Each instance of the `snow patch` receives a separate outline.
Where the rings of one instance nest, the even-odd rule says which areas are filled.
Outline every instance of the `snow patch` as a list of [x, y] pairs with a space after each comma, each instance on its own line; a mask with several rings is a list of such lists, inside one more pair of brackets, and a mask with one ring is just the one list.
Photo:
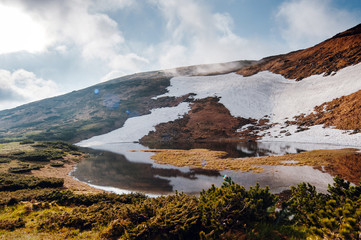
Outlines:
[[288, 136], [279, 134], [281, 129], [281, 125], [277, 125], [269, 129], [269, 135], [264, 136], [261, 140], [266, 141], [292, 142], [305, 143], [309, 143], [330, 144], [342, 146], [347, 147], [361, 147], [361, 133], [351, 135], [352, 131], [342, 130], [330, 128], [325, 128], [321, 125], [312, 126], [307, 130], [299, 132], [296, 132], [297, 127], [292, 125], [291, 126], [282, 128], [282, 130], [287, 130], [292, 134]]
[[[252, 76], [247, 77], [234, 73], [211, 76], [195, 76], [191, 77], [181, 76], [172, 78], [168, 93], [155, 97], [179, 97], [191, 93], [196, 94], [193, 99], [201, 99], [209, 97], [220, 97], [220, 102], [228, 109], [233, 116], [237, 117], [261, 119], [267, 116], [271, 123], [281, 123], [268, 130], [262, 140], [271, 141], [306, 142], [338, 144], [352, 146], [360, 145], [361, 134], [350, 135], [346, 132], [334, 129], [325, 129], [320, 126], [315, 126], [306, 131], [298, 132], [297, 126], [284, 126], [284, 121], [302, 113], [307, 114], [311, 113], [316, 106], [342, 96], [349, 95], [361, 89], [361, 63], [340, 70], [336, 74], [328, 76], [318, 75], [311, 76], [300, 81], [289, 80], [280, 75], [265, 71]], [[175, 107], [153, 109], [150, 114], [128, 119], [122, 128], [113, 131], [78, 143], [78, 145], [88, 147], [114, 142], [128, 142], [137, 141], [151, 131], [158, 124], [175, 120], [181, 117], [190, 110], [189, 103], [182, 103]], [[237, 131], [241, 131], [252, 125], [247, 125]]]
[[281, 122], [286, 118], [291, 118], [302, 113], [309, 114], [315, 106], [332, 100], [339, 97], [351, 94], [361, 89], [361, 63], [356, 65], [345, 68], [339, 71], [333, 76], [314, 75], [299, 81], [290, 80], [285, 78], [281, 75], [265, 71], [249, 77], [244, 77], [235, 73], [211, 76], [175, 77], [171, 79], [171, 85], [167, 88], [168, 92], [155, 98], [170, 96], [179, 97], [191, 93], [196, 94], [195, 99], [200, 99], [212, 96], [217, 96], [221, 98], [220, 103], [224, 104], [230, 111], [232, 115], [236, 117], [253, 118], [259, 119], [269, 114], [271, 122]]
[[76, 144], [83, 147], [90, 147], [104, 144], [108, 143], [121, 142], [130, 142], [137, 141], [141, 138], [146, 135], [151, 131], [155, 131], [155, 126], [161, 123], [165, 123], [180, 118], [190, 110], [189, 103], [184, 102], [175, 107], [169, 107], [154, 109], [152, 109], [150, 114], [131, 118], [127, 119], [123, 127], [102, 135], [92, 137], [91, 138], [80, 142]]

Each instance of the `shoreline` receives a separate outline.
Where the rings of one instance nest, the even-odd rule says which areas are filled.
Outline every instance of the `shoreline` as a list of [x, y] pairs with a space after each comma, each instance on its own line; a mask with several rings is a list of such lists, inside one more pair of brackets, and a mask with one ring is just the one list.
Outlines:
[[264, 171], [264, 166], [310, 166], [322, 172], [328, 173], [332, 176], [340, 176], [348, 181], [357, 184], [361, 178], [361, 154], [359, 149], [355, 148], [346, 148], [342, 149], [320, 150], [315, 150], [299, 153], [274, 156], [239, 158], [231, 158], [225, 157], [225, 152], [202, 149], [179, 150], [173, 149], [153, 149], [141, 150], [144, 152], [153, 152], [154, 154], [151, 158], [155, 163], [162, 164], [170, 164], [174, 166], [182, 167], [187, 166], [193, 168], [216, 170], [231, 170], [236, 171], [260, 173]]
[[78, 180], [70, 175], [75, 168], [77, 164], [85, 159], [84, 155], [78, 157], [74, 157], [74, 156], [67, 158], [68, 162], [63, 165], [65, 166], [59, 167], [54, 167], [47, 165], [42, 168], [38, 170], [32, 170], [28, 175], [39, 177], [49, 177], [64, 178], [64, 183], [63, 188], [71, 190], [76, 192], [87, 193], [102, 193], [106, 191], [93, 187], [85, 183]]

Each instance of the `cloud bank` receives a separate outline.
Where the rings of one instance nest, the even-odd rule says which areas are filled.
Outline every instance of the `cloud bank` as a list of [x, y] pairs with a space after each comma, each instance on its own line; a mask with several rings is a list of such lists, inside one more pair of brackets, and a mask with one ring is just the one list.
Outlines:
[[[83, 86], [137, 72], [178, 67], [188, 65], [226, 62], [235, 60], [256, 59], [311, 46], [337, 33], [358, 24], [360, 14], [336, 7], [335, 0], [285, 0], [273, 9], [271, 16], [265, 18], [273, 28], [273, 35], [269, 33], [252, 37], [252, 33], [245, 37], [240, 30], [245, 23], [236, 22], [237, 16], [217, 8], [215, 1], [199, 0], [38, 0], [0, 0], [0, 65], [4, 55], [13, 60], [13, 66], [1, 71], [2, 79], [14, 79], [13, 75], [22, 69], [29, 77], [23, 77], [24, 81], [28, 81], [28, 86], [45, 87], [49, 80], [40, 80], [36, 75], [46, 76], [45, 72], [56, 72], [60, 76], [44, 77], [55, 80], [50, 83], [61, 86], [65, 76], [74, 76], [74, 82], [83, 82]], [[15, 90], [18, 85], [12, 80], [0, 88], [0, 104], [5, 101], [19, 104], [35, 99], [28, 91]], [[24, 52], [30, 55], [29, 59], [47, 55], [41, 60], [55, 56], [58, 60], [41, 63], [37, 65], [25, 63], [28, 68], [18, 63], [22, 58]], [[250, 4], [245, 1], [231, 3], [240, 8]], [[62, 74], [62, 62], [69, 72]], [[138, 25], [131, 21], [136, 19], [140, 19]], [[139, 24], [143, 29], [150, 28], [142, 32]], [[226, 5], [231, 2], [218, 3]], [[252, 24], [251, 17], [247, 23]], [[146, 20], [152, 23], [141, 22]]]
[[359, 20], [351, 13], [345, 10], [334, 7], [331, 0], [320, 0], [316, 1], [312, 0], [294, 0], [283, 2], [280, 6], [276, 17], [280, 26], [282, 36], [286, 42], [292, 49], [296, 49], [308, 47], [320, 42], [328, 38], [357, 24]]
[[22, 69], [12, 72], [5, 70], [0, 70], [0, 109], [6, 109], [14, 107], [24, 102], [34, 101], [38, 100], [59, 94], [58, 87], [56, 83], [50, 80], [46, 80], [39, 78], [33, 73]]
[[154, 48], [152, 52], [156, 52], [159, 57], [158, 63], [161, 68], [167, 68], [194, 64], [207, 63], [212, 63], [236, 60], [243, 58], [257, 58], [261, 57], [260, 49], [250, 48], [252, 44], [262, 45], [253, 40], [243, 38], [234, 33], [233, 29], [235, 25], [231, 16], [227, 13], [213, 13], [208, 6], [206, 1], [176, 0], [153, 0], [152, 3], [156, 5], [161, 13], [166, 23], [166, 39]]

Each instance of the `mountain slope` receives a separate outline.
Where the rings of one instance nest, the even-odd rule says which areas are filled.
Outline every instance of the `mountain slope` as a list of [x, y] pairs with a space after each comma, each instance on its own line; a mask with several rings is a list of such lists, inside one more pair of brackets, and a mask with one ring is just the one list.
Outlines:
[[[123, 77], [64, 95], [40, 101], [0, 112], [0, 139], [5, 141], [17, 138], [31, 138], [37, 140], [50, 140], [59, 139], [75, 142], [87, 139], [88, 145], [98, 141], [138, 141], [138, 139], [156, 141], [207, 141], [228, 138], [271, 139], [286, 140], [300, 136], [312, 135], [312, 128], [324, 137], [330, 133], [325, 133], [312, 125], [320, 124], [339, 127], [336, 121], [330, 121], [339, 117], [338, 121], [351, 122], [346, 129], [352, 130], [361, 129], [360, 123], [356, 118], [359, 96], [357, 92], [361, 90], [361, 24], [313, 47], [283, 55], [269, 57], [258, 61], [239, 61], [221, 64], [203, 65], [179, 68], [171, 70], [141, 73]], [[315, 107], [328, 105], [325, 109], [315, 108], [320, 113], [312, 115]], [[359, 133], [351, 138], [350, 143], [357, 141]], [[334, 103], [336, 97], [342, 99], [342, 104]], [[322, 138], [317, 140], [330, 142], [334, 140]], [[157, 114], [164, 114], [160, 118]]]
[[[283, 55], [266, 58], [235, 73], [207, 76], [180, 76], [172, 78], [166, 94], [159, 95], [155, 99], [166, 97], [181, 97], [191, 93], [191, 111], [183, 116], [179, 116], [170, 122], [158, 123], [149, 128], [145, 127], [141, 131], [150, 133], [146, 136], [140, 139], [144, 145], [148, 141], [212, 141], [227, 138], [261, 139], [283, 141], [305, 141], [357, 146], [361, 140], [361, 135], [357, 133], [361, 126], [357, 115], [359, 111], [357, 102], [361, 85], [361, 57], [360, 32], [361, 24], [355, 27], [311, 48]], [[104, 142], [109, 141], [110, 133], [89, 139], [80, 144], [88, 145], [96, 142]], [[351, 131], [342, 131], [330, 128], [321, 128], [316, 124], [324, 124], [328, 127], [336, 126], [341, 129], [346, 129]], [[201, 102], [204, 102], [200, 112], [194, 111]], [[314, 115], [315, 107], [324, 111]], [[217, 104], [211, 102], [215, 97], [219, 100]], [[223, 109], [230, 110], [227, 115]], [[342, 127], [338, 122], [345, 123]], [[112, 140], [121, 140], [116, 137]], [[340, 98], [341, 103], [335, 98]], [[114, 138], [116, 133], [111, 133]]]
[[161, 94], [166, 93], [166, 87], [170, 85], [170, 80], [173, 76], [184, 75], [198, 75], [227, 73], [236, 71], [255, 62], [251, 61], [236, 61], [234, 62], [185, 67], [174, 69], [134, 74], [109, 81], [81, 90], [72, 92], [64, 95], [39, 101], [8, 110], [0, 111], [0, 141], [6, 141], [17, 139], [30, 138], [36, 140], [63, 140], [75, 142], [97, 135], [109, 132], [122, 126], [127, 118], [148, 114], [152, 108], [169, 107], [176, 105], [188, 97], [178, 99], [166, 97], [161, 99], [151, 99]]
[[265, 70], [282, 75], [286, 78], [299, 80], [314, 75], [323, 74], [328, 75], [345, 67], [361, 62], [361, 24], [360, 24], [344, 32], [340, 33], [329, 39], [313, 47], [306, 49], [293, 52], [286, 54], [264, 58], [259, 63], [242, 69], [238, 73], [245, 76], [249, 76]]

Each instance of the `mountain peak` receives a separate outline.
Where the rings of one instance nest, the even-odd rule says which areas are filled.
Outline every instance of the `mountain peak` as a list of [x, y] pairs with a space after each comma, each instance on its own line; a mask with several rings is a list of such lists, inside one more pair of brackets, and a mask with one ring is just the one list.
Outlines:
[[361, 62], [361, 24], [356, 26], [312, 47], [286, 54], [268, 57], [261, 60], [257, 63], [248, 67], [241, 69], [238, 73], [245, 76], [249, 76], [257, 73], [261, 71], [268, 71], [282, 75], [287, 78], [301, 80], [312, 75], [316, 75], [323, 74], [328, 75], [341, 69]]
[[340, 38], [350, 36], [357, 35], [361, 34], [361, 24], [358, 24], [358, 25], [354, 27], [343, 32], [337, 34], [333, 37], [330, 39]]

